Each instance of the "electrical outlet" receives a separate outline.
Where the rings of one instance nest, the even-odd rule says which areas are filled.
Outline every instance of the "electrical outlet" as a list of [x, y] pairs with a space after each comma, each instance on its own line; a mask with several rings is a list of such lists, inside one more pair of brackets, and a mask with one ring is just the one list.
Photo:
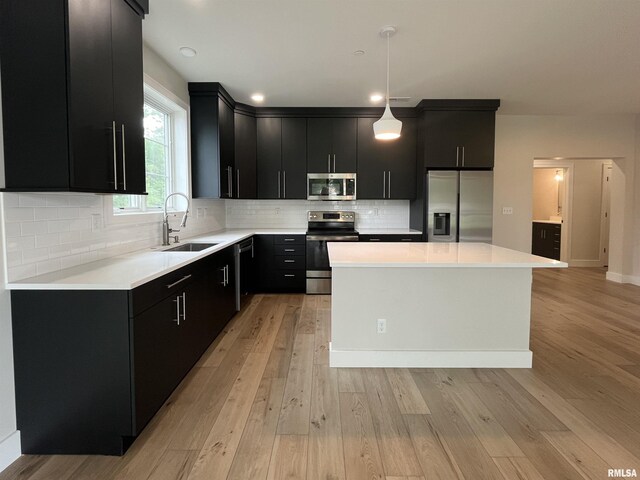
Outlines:
[[196, 218], [203, 218], [204, 216], [204, 208], [200, 207], [196, 209]]
[[386, 333], [386, 319], [378, 319], [377, 322], [377, 333], [382, 334]]
[[512, 215], [513, 213], [513, 207], [503, 207], [502, 212], [503, 215]]
[[275, 208], [275, 214], [278, 215], [280, 214], [280, 208], [278, 207], [279, 208]]

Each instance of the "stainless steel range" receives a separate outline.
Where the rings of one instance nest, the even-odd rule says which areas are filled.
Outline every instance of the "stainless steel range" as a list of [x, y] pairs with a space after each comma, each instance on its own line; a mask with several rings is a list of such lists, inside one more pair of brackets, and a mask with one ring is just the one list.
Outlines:
[[331, 294], [331, 271], [327, 248], [327, 242], [358, 241], [360, 237], [355, 229], [356, 212], [348, 211], [308, 211], [308, 228], [306, 234], [306, 294]]

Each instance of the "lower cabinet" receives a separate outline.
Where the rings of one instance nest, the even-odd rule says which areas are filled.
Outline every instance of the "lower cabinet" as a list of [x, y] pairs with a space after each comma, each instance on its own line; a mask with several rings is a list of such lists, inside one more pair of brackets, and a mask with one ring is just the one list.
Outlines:
[[258, 263], [257, 268], [258, 290], [269, 292], [306, 292], [306, 258], [305, 235], [256, 235], [254, 239]]
[[233, 246], [130, 290], [104, 291], [12, 291], [12, 309], [17, 417], [24, 454], [123, 454], [190, 369], [235, 313], [235, 291]]
[[556, 260], [560, 260], [561, 234], [561, 224], [556, 224], [540, 222], [533, 222], [532, 233], [532, 254]]
[[421, 233], [416, 234], [384, 234], [380, 235], [368, 234], [360, 234], [359, 237], [360, 241], [365, 242], [421, 242]]

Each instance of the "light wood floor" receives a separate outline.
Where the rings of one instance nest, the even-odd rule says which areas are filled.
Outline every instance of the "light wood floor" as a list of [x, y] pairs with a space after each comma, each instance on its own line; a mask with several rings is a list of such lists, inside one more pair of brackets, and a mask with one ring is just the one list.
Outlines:
[[154, 479], [374, 479], [607, 479], [607, 468], [640, 468], [640, 288], [606, 282], [602, 269], [538, 270], [534, 277], [531, 344], [534, 355], [534, 369], [330, 369], [328, 363], [330, 297], [296, 295], [257, 295], [242, 316], [237, 316], [199, 362], [123, 458], [75, 456], [24, 456], [0, 475], [0, 479]]

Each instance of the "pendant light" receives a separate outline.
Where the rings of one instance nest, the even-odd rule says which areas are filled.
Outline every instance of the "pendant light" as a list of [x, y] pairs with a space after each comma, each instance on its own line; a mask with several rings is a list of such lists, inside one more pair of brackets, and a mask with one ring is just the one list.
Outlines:
[[402, 122], [396, 119], [392, 114], [389, 103], [389, 65], [390, 37], [395, 34], [397, 30], [394, 26], [385, 26], [380, 31], [380, 35], [387, 38], [387, 65], [386, 78], [387, 82], [386, 97], [386, 104], [384, 112], [381, 118], [373, 124], [373, 128], [376, 139], [383, 140], [392, 140], [400, 137], [402, 126]]

